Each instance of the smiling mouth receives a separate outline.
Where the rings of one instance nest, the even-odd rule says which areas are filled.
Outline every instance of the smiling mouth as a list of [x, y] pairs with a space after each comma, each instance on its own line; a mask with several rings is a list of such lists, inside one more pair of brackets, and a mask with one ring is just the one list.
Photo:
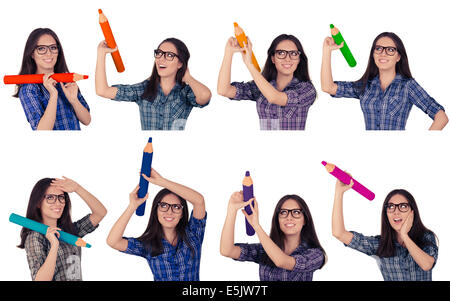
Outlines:
[[291, 228], [295, 227], [295, 224], [291, 223], [286, 223], [285, 226], [287, 228]]
[[164, 220], [170, 222], [174, 221], [175, 219], [176, 218], [168, 217], [163, 217]]
[[393, 219], [394, 223], [398, 223], [402, 222], [402, 219], [400, 218], [395, 218]]

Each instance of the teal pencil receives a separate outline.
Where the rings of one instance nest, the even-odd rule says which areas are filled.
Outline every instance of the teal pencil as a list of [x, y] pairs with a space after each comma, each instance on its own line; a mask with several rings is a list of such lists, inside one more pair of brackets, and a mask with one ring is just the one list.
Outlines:
[[[9, 221], [16, 224], [37, 232], [42, 233], [40, 234], [46, 235], [49, 226], [43, 224], [21, 216], [13, 213], [9, 216]], [[60, 240], [78, 247], [86, 247], [90, 249], [91, 245], [87, 243], [80, 238], [76, 236], [66, 232], [62, 231], [58, 231], [60, 235], [58, 240]]]

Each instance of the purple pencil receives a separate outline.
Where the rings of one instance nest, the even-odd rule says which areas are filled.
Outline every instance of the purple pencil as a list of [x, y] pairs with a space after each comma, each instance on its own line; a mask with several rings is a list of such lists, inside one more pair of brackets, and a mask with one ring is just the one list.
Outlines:
[[[246, 202], [253, 198], [254, 198], [253, 189], [253, 182], [249, 172], [250, 171], [246, 171], [245, 176], [243, 180], [243, 192], [244, 202]], [[253, 228], [245, 218], [246, 226], [246, 231], [247, 235], [251, 236], [255, 234], [255, 230]], [[245, 211], [250, 215], [253, 213], [249, 204], [248, 206], [245, 206]], [[254, 205], [254, 202], [252, 202], [252, 205]]]

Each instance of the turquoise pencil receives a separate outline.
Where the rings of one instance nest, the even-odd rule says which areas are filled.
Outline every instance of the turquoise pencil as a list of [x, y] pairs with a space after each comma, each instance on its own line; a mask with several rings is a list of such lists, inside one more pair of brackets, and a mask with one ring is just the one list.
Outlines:
[[[42, 233], [40, 234], [46, 235], [49, 226], [43, 224], [21, 216], [13, 213], [9, 216], [9, 221], [16, 224], [37, 232]], [[60, 235], [59, 240], [63, 241], [69, 244], [79, 247], [86, 247], [90, 249], [91, 245], [87, 243], [80, 238], [76, 236], [66, 232], [62, 231], [58, 231]]]

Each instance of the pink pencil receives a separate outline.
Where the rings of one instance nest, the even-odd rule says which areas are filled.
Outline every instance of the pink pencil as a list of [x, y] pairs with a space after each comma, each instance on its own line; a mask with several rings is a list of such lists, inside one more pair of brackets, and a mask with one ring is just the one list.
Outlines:
[[324, 165], [329, 173], [348, 186], [350, 183], [352, 179], [354, 183], [352, 187], [354, 190], [366, 198], [371, 201], [375, 198], [375, 194], [357, 181], [339, 168], [336, 165], [322, 161], [322, 165]]

